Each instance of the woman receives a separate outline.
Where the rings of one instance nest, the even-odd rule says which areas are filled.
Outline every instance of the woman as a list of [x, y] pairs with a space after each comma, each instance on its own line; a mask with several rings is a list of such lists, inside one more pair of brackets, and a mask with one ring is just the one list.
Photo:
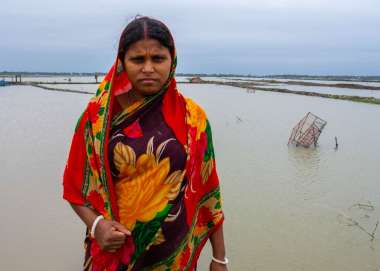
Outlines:
[[224, 219], [221, 204], [218, 178], [216, 172], [210, 125], [203, 110], [195, 103], [178, 92], [175, 79], [176, 55], [174, 42], [169, 30], [162, 22], [146, 17], [139, 17], [130, 22], [121, 35], [117, 59], [80, 118], [76, 127], [64, 176], [64, 196], [87, 227], [86, 248], [84, 270], [195, 270], [199, 254], [206, 241], [210, 239], [214, 255], [209, 267], [211, 271], [227, 270], [222, 225]]

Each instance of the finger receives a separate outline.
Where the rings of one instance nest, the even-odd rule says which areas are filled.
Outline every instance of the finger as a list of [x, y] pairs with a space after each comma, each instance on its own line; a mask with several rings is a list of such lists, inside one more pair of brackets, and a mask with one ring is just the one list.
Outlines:
[[123, 233], [127, 235], [131, 235], [131, 232], [128, 230], [121, 224], [115, 221], [114, 220], [113, 226], [116, 230]]
[[119, 246], [111, 245], [113, 246], [109, 246], [108, 249], [108, 251], [115, 251], [119, 249], [120, 247], [121, 249], [121, 245]]
[[127, 236], [123, 233], [116, 231], [114, 231], [110, 234], [109, 239], [111, 241], [120, 241], [124, 242], [126, 237]]
[[126, 242], [122, 240], [113, 240], [109, 242], [108, 245], [111, 246], [120, 246], [124, 244]]
[[114, 250], [118, 250], [123, 244], [124, 243], [120, 244], [109, 243], [106, 245], [105, 246], [103, 250], [108, 251]]
[[107, 241], [106, 239], [105, 246], [107, 246], [108, 247], [114, 245], [123, 245], [125, 242], [125, 240], [114, 240], [108, 239]]

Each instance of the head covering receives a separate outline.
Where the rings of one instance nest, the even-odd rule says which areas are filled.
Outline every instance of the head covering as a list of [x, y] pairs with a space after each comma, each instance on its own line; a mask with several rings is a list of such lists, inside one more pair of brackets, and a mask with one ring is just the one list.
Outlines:
[[[195, 266], [201, 250], [211, 233], [221, 225], [224, 219], [222, 210], [219, 183], [216, 171], [210, 124], [203, 109], [190, 99], [184, 97], [178, 91], [174, 76], [177, 60], [174, 53], [169, 79], [160, 92], [152, 96], [147, 97], [139, 108], [147, 106], [158, 97], [162, 95], [162, 114], [166, 123], [172, 130], [176, 138], [183, 146], [186, 153], [185, 177], [187, 182], [183, 195], [183, 202], [186, 214], [185, 222], [188, 227], [188, 231], [170, 256], [151, 265], [149, 270], [193, 270]], [[79, 119], [72, 141], [68, 160], [66, 166], [63, 179], [64, 192], [63, 197], [72, 204], [85, 205], [96, 210], [107, 219], [120, 221], [116, 192], [112, 178], [107, 154], [111, 122], [115, 93], [127, 91], [133, 88], [120, 60], [118, 58], [99, 86], [98, 90]], [[96, 241], [92, 239], [91, 248], [87, 253], [92, 254], [86, 259], [85, 268], [91, 266], [91, 270], [101, 270], [114, 271], [122, 265], [128, 267], [124, 270], [132, 270], [136, 259], [136, 251], [137, 241], [132, 231], [132, 235], [118, 251], [114, 253], [102, 251]], [[144, 249], [149, 250], [149, 244]], [[157, 235], [153, 234], [153, 240]]]

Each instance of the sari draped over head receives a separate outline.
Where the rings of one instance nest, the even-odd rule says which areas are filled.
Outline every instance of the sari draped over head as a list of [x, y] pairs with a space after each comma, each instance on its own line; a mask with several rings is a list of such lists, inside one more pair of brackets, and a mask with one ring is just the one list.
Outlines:
[[[72, 204], [88, 206], [109, 220], [118, 221], [132, 232], [120, 249], [112, 253], [101, 250], [99, 244], [87, 234], [85, 241], [85, 257], [84, 270], [104, 271], [127, 270], [194, 270], [201, 250], [211, 234], [222, 224], [224, 217], [221, 206], [221, 200], [218, 176], [217, 177], [210, 124], [203, 109], [190, 99], [179, 93], [174, 76], [177, 58], [174, 54], [170, 75], [167, 82], [159, 93], [146, 97], [144, 101], [133, 108], [128, 108], [116, 114], [115, 95], [130, 90], [132, 86], [120, 60], [116, 61], [99, 86], [96, 94], [90, 101], [77, 123], [71, 145], [70, 151], [63, 178], [63, 197]], [[132, 123], [122, 129], [124, 136], [134, 139], [141, 137], [141, 127], [132, 118], [142, 112], [156, 112], [161, 111], [162, 120], [183, 152], [182, 167], [176, 170], [169, 168], [174, 164], [168, 163], [176, 159], [176, 154], [166, 158], [162, 156], [171, 139], [156, 145], [153, 137], [146, 144], [146, 153], [136, 154], [132, 143], [128, 145], [118, 143], [112, 147], [115, 153], [115, 161], [110, 161], [109, 151], [112, 132], [117, 126], [126, 121]], [[111, 172], [111, 163], [116, 174]], [[153, 144], [157, 147], [154, 153]]]

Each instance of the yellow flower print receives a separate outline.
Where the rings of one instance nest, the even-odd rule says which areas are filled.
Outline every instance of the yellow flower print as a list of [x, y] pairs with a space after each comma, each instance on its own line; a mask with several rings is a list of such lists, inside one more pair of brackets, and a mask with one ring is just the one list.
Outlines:
[[190, 98], [186, 98], [186, 107], [188, 112], [187, 117], [187, 123], [192, 127], [196, 127], [197, 129], [196, 140], [199, 140], [200, 136], [201, 133], [205, 131], [206, 127], [206, 120], [207, 118], [205, 113], [203, 109], [199, 106], [192, 100]]
[[161, 156], [167, 144], [174, 139], [169, 139], [163, 142], [157, 147], [156, 154], [153, 151], [153, 146], [154, 136], [148, 141], [146, 153], [140, 155], [136, 160], [136, 155], [134, 151], [131, 147], [120, 142], [115, 146], [114, 153], [114, 162], [116, 167], [119, 172], [119, 180], [115, 186], [118, 199], [120, 222], [130, 230], [132, 231], [137, 221], [143, 222], [147, 222], [151, 220], [167, 206], [169, 200], [175, 199], [178, 195], [185, 172], [180, 170], [174, 171], [169, 176], [170, 168], [170, 159], [167, 157], [161, 160]]

